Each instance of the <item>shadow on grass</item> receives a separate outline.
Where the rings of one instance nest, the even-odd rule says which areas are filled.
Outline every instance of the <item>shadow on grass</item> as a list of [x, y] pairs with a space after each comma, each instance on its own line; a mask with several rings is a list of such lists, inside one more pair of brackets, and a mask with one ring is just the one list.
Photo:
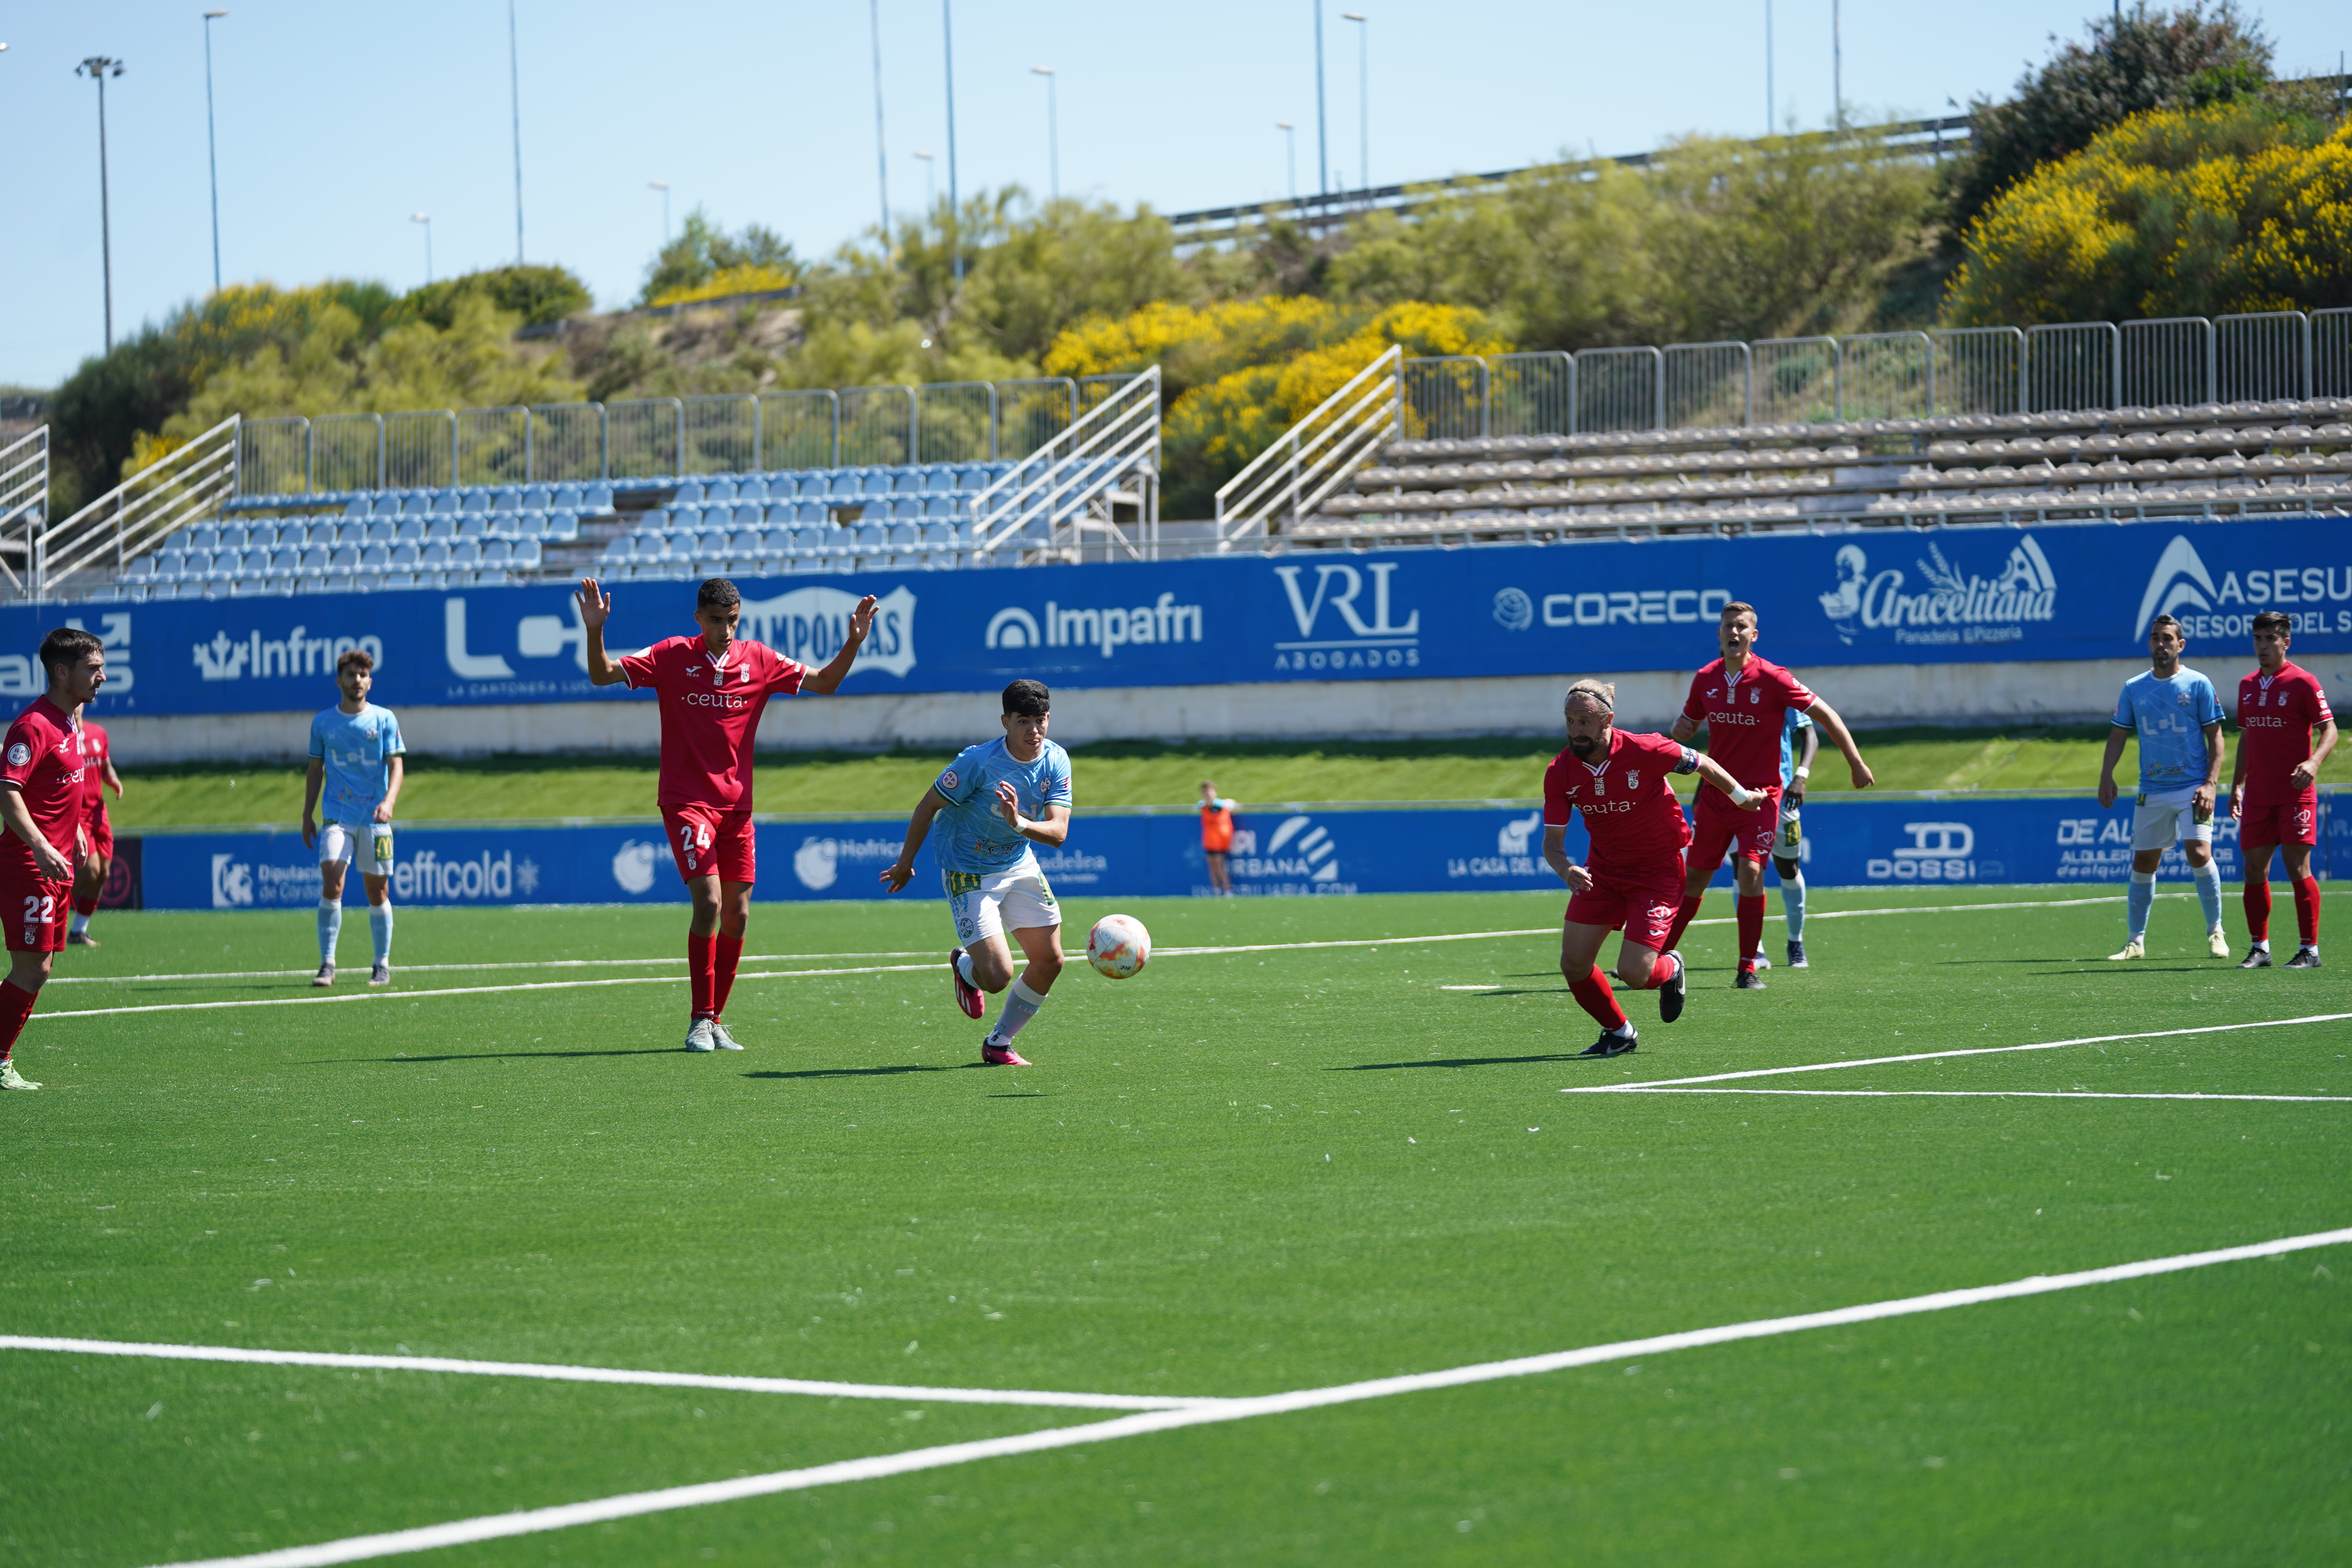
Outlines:
[[498, 1059], [577, 1058], [619, 1057], [661, 1054], [685, 1054], [679, 1047], [583, 1050], [576, 1049], [469, 1053], [430, 1056], [401, 1056], [369, 1058], [321, 1058], [311, 1065], [366, 1062], [414, 1064]]
[[947, 1065], [908, 1064], [874, 1067], [807, 1069], [793, 1071], [773, 1070], [751, 1071], [741, 1075], [748, 1079], [811, 1079], [849, 1077], [874, 1077], [966, 1070], [982, 1068], [990, 1065], [977, 1061]]
[[1570, 1052], [1523, 1056], [1477, 1058], [1435, 1058], [1419, 1061], [1358, 1064], [1324, 1069], [1331, 1071], [1393, 1070], [1433, 1068], [1457, 1068], [1486, 1066], [1554, 1063], [1579, 1059], [1581, 1052]]

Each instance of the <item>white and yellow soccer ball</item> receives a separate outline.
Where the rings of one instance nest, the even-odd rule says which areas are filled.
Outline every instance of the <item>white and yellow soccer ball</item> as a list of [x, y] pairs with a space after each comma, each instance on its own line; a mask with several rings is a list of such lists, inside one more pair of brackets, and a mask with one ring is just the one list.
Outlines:
[[1149, 961], [1151, 944], [1150, 933], [1140, 921], [1125, 914], [1111, 914], [1097, 921], [1089, 933], [1087, 949], [1088, 960], [1094, 968], [1108, 978], [1125, 979], [1139, 973]]

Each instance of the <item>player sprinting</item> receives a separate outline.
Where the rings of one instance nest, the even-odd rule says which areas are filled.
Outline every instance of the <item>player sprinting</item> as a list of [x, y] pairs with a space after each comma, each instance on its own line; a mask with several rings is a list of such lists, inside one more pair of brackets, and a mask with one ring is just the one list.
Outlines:
[[687, 944], [691, 1013], [684, 1047], [689, 1052], [742, 1049], [722, 1021], [740, 959], [756, 869], [753, 824], [753, 742], [771, 695], [832, 694], [848, 674], [870, 628], [877, 600], [867, 595], [852, 609], [840, 648], [824, 667], [814, 671], [757, 642], [736, 637], [742, 599], [730, 580], [714, 577], [699, 584], [693, 618], [699, 635], [673, 637], [617, 660], [608, 658], [602, 635], [613, 603], [593, 577], [583, 579], [576, 595], [592, 684], [622, 684], [656, 692], [661, 721], [657, 803], [674, 858], [693, 905]]
[[2231, 813], [2237, 818], [2245, 878], [2242, 899], [2252, 946], [2238, 968], [2271, 967], [2268, 930], [2271, 903], [2269, 872], [2273, 847], [2282, 851], [2294, 901], [2300, 946], [2285, 968], [2319, 968], [2320, 888], [2310, 873], [2309, 858], [2317, 839], [2317, 774], [2337, 740], [2337, 731], [2321, 681], [2288, 660], [2293, 619], [2283, 611], [2256, 614], [2251, 625], [2258, 668], [2242, 679], [2238, 696], [2239, 752], [2231, 784]]
[[1202, 832], [1203, 858], [1213, 889], [1217, 896], [1233, 896], [1228, 860], [1234, 837], [1234, 814], [1239, 803], [1219, 795], [1213, 780], [1202, 780], [1200, 786]]
[[[1755, 812], [1768, 802], [1770, 792], [1747, 790], [1719, 763], [1665, 736], [1620, 731], [1613, 724], [1614, 686], [1586, 679], [1571, 685], [1562, 702], [1568, 745], [1546, 769], [1543, 857], [1572, 892], [1564, 918], [1560, 964], [1573, 997], [1601, 1026], [1602, 1034], [1582, 1055], [1609, 1058], [1634, 1050], [1639, 1038], [1596, 960], [1610, 931], [1623, 931], [1615, 973], [1624, 987], [1659, 990], [1661, 1022], [1675, 1022], [1685, 1005], [1684, 963], [1667, 948], [1683, 889], [1682, 854], [1690, 832], [1666, 775], [1696, 772], [1738, 811]], [[1570, 808], [1581, 811], [1591, 842], [1586, 865], [1573, 865], [1566, 858], [1565, 837]]]
[[77, 727], [85, 772], [83, 777], [86, 813], [82, 822], [83, 855], [77, 868], [67, 939], [68, 945], [99, 946], [88, 930], [110, 871], [114, 850], [113, 834], [105, 804], [105, 790], [110, 786], [119, 801], [123, 792], [122, 784], [110, 761], [110, 743], [104, 727], [84, 717]]
[[36, 1005], [56, 953], [65, 946], [66, 919], [85, 807], [83, 761], [74, 726], [79, 711], [105, 684], [104, 651], [97, 636], [67, 626], [47, 633], [38, 650], [48, 689], [18, 715], [0, 742], [0, 821], [8, 832], [0, 841], [0, 921], [5, 921], [9, 974], [0, 984], [0, 1089], [38, 1089], [40, 1084], [22, 1078], [13, 1061], [13, 1049]]
[[2188, 863], [2206, 921], [2208, 951], [2215, 957], [2230, 956], [2223, 929], [2221, 875], [2212, 855], [2213, 815], [2223, 749], [2221, 706], [2211, 680], [2180, 662], [2187, 643], [2179, 622], [2168, 614], [2152, 620], [2148, 638], [2151, 669], [2126, 681], [2111, 721], [2097, 792], [2102, 809], [2112, 808], [2119, 794], [2113, 773], [2127, 739], [2137, 737], [2139, 781], [2134, 812], [2132, 868], [2127, 900], [2127, 942], [2110, 960], [2126, 961], [2145, 957], [2145, 936], [2163, 853], [2178, 843]]
[[[982, 1061], [992, 1066], [1029, 1066], [1013, 1043], [1041, 1008], [1062, 968], [1059, 909], [1032, 846], [1060, 847], [1067, 838], [1073, 798], [1067, 752], [1046, 738], [1051, 696], [1044, 683], [1023, 679], [1010, 683], [1002, 693], [1002, 737], [963, 749], [914, 807], [898, 858], [879, 875], [889, 892], [899, 891], [911, 880], [914, 858], [937, 818], [943, 819], [941, 842], [936, 853], [960, 942], [948, 958], [955, 1000], [970, 1018], [984, 1016], [986, 994], [1009, 993], [997, 1024], [982, 1042]], [[1027, 966], [1015, 979], [1006, 931], [1021, 946]]]
[[[316, 916], [321, 963], [310, 984], [320, 988], [333, 985], [347, 870], [356, 862], [367, 898], [373, 955], [369, 985], [387, 985], [394, 919], [389, 895], [394, 866], [393, 817], [404, 778], [404, 745], [396, 717], [390, 710], [370, 703], [373, 660], [366, 651], [355, 648], [341, 653], [337, 661], [338, 705], [316, 714], [310, 725], [301, 831], [305, 847], [317, 846], [322, 891]], [[314, 818], [323, 803], [324, 826]]]
[[1707, 729], [1707, 752], [1745, 790], [1766, 792], [1769, 809], [1753, 816], [1701, 790], [1693, 804], [1694, 838], [1687, 860], [1685, 889], [1666, 942], [1666, 951], [1675, 950], [1727, 850], [1735, 857], [1738, 988], [1760, 989], [1765, 984], [1753, 961], [1760, 950], [1764, 918], [1763, 862], [1771, 857], [1780, 826], [1781, 745], [1788, 710], [1805, 711], [1846, 758], [1855, 789], [1870, 788], [1874, 778], [1843, 720], [1785, 668], [1753, 655], [1759, 625], [1754, 606], [1736, 600], [1724, 605], [1717, 623], [1720, 655], [1695, 675], [1685, 707], [1668, 732], [1675, 742], [1688, 742], [1703, 721]]

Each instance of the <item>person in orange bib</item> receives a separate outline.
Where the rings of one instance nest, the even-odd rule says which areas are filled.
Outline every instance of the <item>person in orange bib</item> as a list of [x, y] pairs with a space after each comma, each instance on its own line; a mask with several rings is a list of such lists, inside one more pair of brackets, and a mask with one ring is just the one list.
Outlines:
[[1213, 780], [1201, 782], [1201, 815], [1203, 855], [1213, 889], [1216, 896], [1233, 896], [1228, 860], [1234, 834], [1234, 813], [1239, 803], [1218, 795]]

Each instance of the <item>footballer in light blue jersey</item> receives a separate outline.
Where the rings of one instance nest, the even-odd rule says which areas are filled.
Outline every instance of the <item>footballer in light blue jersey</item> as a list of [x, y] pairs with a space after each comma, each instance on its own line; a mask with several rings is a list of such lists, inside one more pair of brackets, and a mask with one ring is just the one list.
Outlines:
[[323, 784], [320, 803], [324, 819], [352, 826], [371, 826], [389, 790], [391, 759], [406, 752], [398, 722], [393, 710], [363, 702], [358, 712], [344, 712], [340, 706], [322, 711], [311, 721], [308, 755], [323, 762]]
[[1784, 792], [1794, 784], [1794, 770], [1801, 763], [1797, 753], [1804, 749], [1799, 736], [1816, 726], [1806, 711], [1791, 707], [1785, 710], [1783, 731], [1780, 742], [1780, 773]]
[[2113, 717], [2101, 773], [2098, 797], [2102, 809], [2112, 808], [2120, 795], [2113, 773], [2127, 739], [2137, 740], [2139, 779], [2133, 816], [2131, 872], [2126, 902], [2128, 942], [2111, 960], [2143, 958], [2156, 878], [2166, 853], [2177, 847], [2192, 877], [2206, 921], [2206, 948], [2210, 957], [2228, 958], [2231, 951], [2222, 933], [2221, 868], [2214, 858], [2212, 839], [2216, 789], [2222, 756], [2221, 708], [2211, 680], [2180, 662], [2186, 645], [2185, 630], [2174, 616], [2160, 614], [2151, 621], [2148, 642], [2152, 668], [2126, 681]]
[[[1044, 1002], [1062, 967], [1059, 906], [1031, 847], [1039, 843], [1056, 849], [1066, 841], [1073, 796], [1070, 763], [1065, 749], [1046, 739], [1051, 697], [1043, 683], [1024, 679], [1012, 682], [1003, 693], [1002, 737], [966, 748], [944, 769], [914, 808], [898, 859], [879, 875], [888, 891], [901, 890], [912, 878], [914, 858], [937, 822], [940, 830], [935, 854], [960, 942], [948, 955], [954, 996], [967, 1016], [977, 1020], [985, 1015], [986, 994], [1010, 992], [998, 1023], [982, 1043], [982, 1060], [986, 1065], [1026, 1066], [1013, 1043]], [[1026, 963], [1016, 980], [1008, 936], [1020, 946]]]
[[404, 779], [405, 748], [395, 714], [367, 700], [373, 685], [373, 660], [368, 651], [353, 648], [340, 655], [335, 674], [342, 700], [312, 719], [301, 832], [304, 844], [317, 846], [322, 885], [317, 921], [321, 963], [311, 984], [324, 988], [334, 983], [346, 873], [356, 861], [366, 891], [373, 951], [370, 984], [388, 984], [394, 916], [389, 896], [394, 871], [392, 817]]
[[2139, 794], [2150, 798], [2191, 793], [2207, 780], [2209, 757], [2204, 731], [2224, 718], [2214, 684], [2201, 673], [2181, 665], [2168, 677], [2145, 672], [2126, 681], [2111, 721], [2116, 731], [2133, 733], [2138, 743]]

